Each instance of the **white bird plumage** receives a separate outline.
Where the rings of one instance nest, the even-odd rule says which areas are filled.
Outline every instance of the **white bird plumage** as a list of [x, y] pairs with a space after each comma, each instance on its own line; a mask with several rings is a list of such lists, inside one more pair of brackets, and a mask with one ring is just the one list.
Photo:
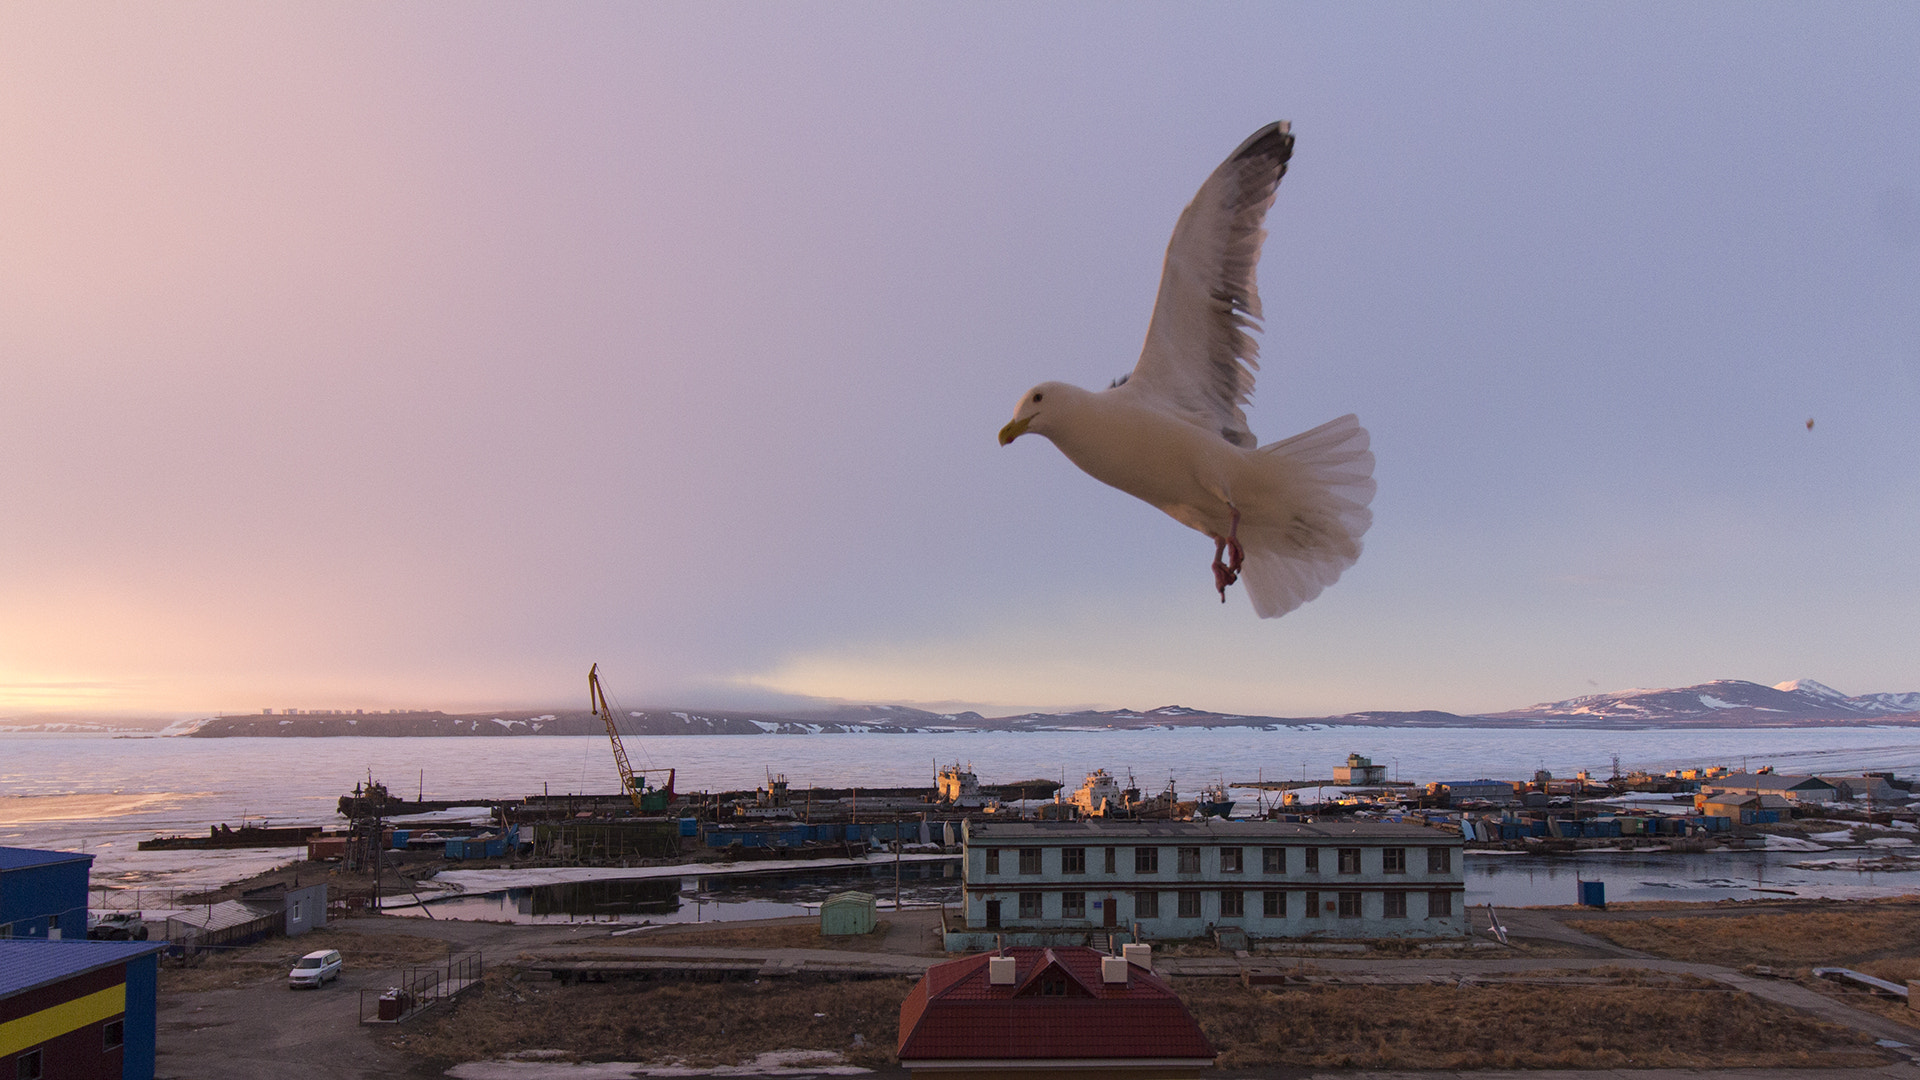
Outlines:
[[1254, 273], [1267, 232], [1263, 224], [1295, 142], [1286, 122], [1276, 122], [1253, 134], [1208, 177], [1175, 225], [1142, 354], [1132, 373], [1104, 391], [1092, 392], [1064, 383], [1046, 382], [1029, 390], [1000, 436], [1002, 446], [1029, 431], [1048, 437], [1074, 463], [1093, 477], [1156, 506], [1180, 522], [1215, 539], [1214, 581], [1221, 593], [1242, 574], [1254, 609], [1261, 618], [1277, 617], [1316, 597], [1358, 559], [1375, 489], [1368, 434], [1351, 414], [1271, 445], [1258, 446], [1242, 412], [1253, 387], [1259, 345], [1247, 331], [1260, 328], [1261, 310]]

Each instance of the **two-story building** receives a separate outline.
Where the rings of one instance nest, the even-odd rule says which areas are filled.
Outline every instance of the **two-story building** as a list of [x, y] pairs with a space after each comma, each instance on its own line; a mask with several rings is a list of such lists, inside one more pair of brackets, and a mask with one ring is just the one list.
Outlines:
[[1203, 937], [1220, 928], [1238, 928], [1252, 940], [1414, 938], [1451, 938], [1467, 934], [1461, 837], [1416, 824], [1366, 822], [1158, 821], [1100, 819], [1074, 822], [967, 822], [963, 863], [966, 927], [947, 936], [949, 949], [984, 948], [998, 940], [1021, 945], [1075, 944], [1112, 934], [1145, 941]]

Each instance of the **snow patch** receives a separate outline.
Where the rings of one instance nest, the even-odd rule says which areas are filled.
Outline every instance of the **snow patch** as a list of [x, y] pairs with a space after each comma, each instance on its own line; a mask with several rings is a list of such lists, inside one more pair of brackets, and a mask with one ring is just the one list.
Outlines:
[[1807, 851], [1824, 851], [1829, 850], [1826, 845], [1797, 837], [1770, 834], [1763, 836], [1764, 846], [1768, 850]]
[[1775, 684], [1774, 689], [1789, 693], [1800, 692], [1812, 696], [1843, 700], [1848, 696], [1832, 688], [1811, 679], [1799, 679]]

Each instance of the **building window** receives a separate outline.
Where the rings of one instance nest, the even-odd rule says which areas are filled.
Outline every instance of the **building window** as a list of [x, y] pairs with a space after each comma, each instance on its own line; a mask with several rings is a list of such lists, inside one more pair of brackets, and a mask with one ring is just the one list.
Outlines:
[[1019, 875], [1037, 875], [1041, 873], [1041, 849], [1036, 847], [1018, 849]]
[[1444, 890], [1434, 890], [1428, 894], [1428, 918], [1445, 917], [1450, 917], [1452, 913], [1452, 893]]
[[1316, 847], [1309, 847], [1304, 849], [1304, 871], [1308, 873], [1318, 873], [1320, 869], [1320, 849]]
[[1019, 917], [1023, 919], [1031, 919], [1036, 920], [1042, 918], [1042, 893], [1035, 891], [1019, 893]]
[[0, 923], [0, 940], [12, 939], [13, 935], [12, 930], [14, 925], [10, 923]]
[[1404, 874], [1407, 870], [1406, 849], [1398, 847], [1382, 848], [1382, 872], [1386, 874]]
[[1359, 874], [1361, 870], [1361, 848], [1339, 848], [1337, 853], [1338, 861], [1338, 874]]
[[1137, 919], [1155, 919], [1159, 917], [1159, 893], [1151, 891], [1143, 891], [1134, 893], [1134, 914]]
[[1177, 915], [1181, 918], [1199, 918], [1201, 913], [1200, 892], [1193, 890], [1182, 890], [1177, 894], [1178, 900]]
[[1270, 890], [1263, 893], [1263, 916], [1267, 918], [1284, 918], [1286, 914], [1286, 895], [1285, 891]]
[[1450, 872], [1450, 848], [1441, 846], [1427, 848], [1427, 870], [1430, 874]]
[[985, 874], [996, 875], [1000, 873], [1000, 850], [996, 848], [985, 848]]
[[1244, 893], [1239, 890], [1221, 890], [1219, 898], [1221, 918], [1238, 918], [1244, 916]]
[[1395, 890], [1383, 892], [1383, 913], [1385, 918], [1405, 918], [1407, 913], [1407, 895], [1405, 891]]
[[302, 901], [296, 899], [291, 902], [291, 918], [296, 924], [302, 919]]
[[1134, 848], [1135, 874], [1158, 874], [1158, 848], [1148, 847]]
[[43, 1054], [41, 1049], [35, 1049], [17, 1057], [17, 1074], [18, 1080], [42, 1080], [43, 1075]]
[[1318, 892], [1310, 891], [1305, 894], [1305, 908], [1303, 914], [1305, 918], [1317, 919], [1321, 916], [1320, 896]]
[[1108, 847], [1104, 849], [1105, 853], [1104, 858], [1104, 872], [1109, 875], [1116, 874], [1116, 849], [1113, 847]]
[[1177, 873], [1184, 874], [1196, 874], [1200, 872], [1200, 849], [1196, 847], [1179, 847], [1177, 851]]
[[1263, 849], [1262, 858], [1263, 872], [1267, 874], [1277, 874], [1286, 872], [1286, 852], [1284, 848], [1271, 847]]
[[110, 1022], [103, 1026], [104, 1044], [104, 1051], [110, 1051], [120, 1048], [124, 1042], [124, 1019]]
[[1086, 852], [1084, 848], [1071, 847], [1062, 849], [1062, 874], [1084, 874], [1086, 870]]
[[1068, 919], [1080, 919], [1086, 917], [1086, 893], [1078, 891], [1067, 891], [1062, 894], [1062, 917]]
[[1050, 978], [1041, 981], [1041, 996], [1051, 996], [1064, 997], [1067, 993], [1066, 979]]
[[1360, 918], [1362, 913], [1361, 893], [1357, 891], [1343, 891], [1338, 893], [1338, 906], [1337, 913], [1340, 918]]
[[1222, 847], [1220, 851], [1221, 869], [1222, 873], [1239, 873], [1243, 872], [1242, 849], [1238, 847]]

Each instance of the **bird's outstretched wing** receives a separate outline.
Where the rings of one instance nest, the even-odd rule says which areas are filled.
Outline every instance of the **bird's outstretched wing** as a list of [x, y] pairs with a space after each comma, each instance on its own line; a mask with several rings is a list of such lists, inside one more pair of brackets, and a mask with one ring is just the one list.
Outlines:
[[1209, 176], [1177, 222], [1165, 258], [1161, 283], [1141, 358], [1132, 373], [1114, 390], [1149, 406], [1176, 414], [1219, 435], [1234, 445], [1251, 448], [1257, 445], [1241, 407], [1250, 399], [1259, 347], [1247, 331], [1258, 328], [1261, 312], [1255, 273], [1266, 231], [1262, 225], [1295, 144], [1287, 121], [1269, 124], [1252, 135]]

